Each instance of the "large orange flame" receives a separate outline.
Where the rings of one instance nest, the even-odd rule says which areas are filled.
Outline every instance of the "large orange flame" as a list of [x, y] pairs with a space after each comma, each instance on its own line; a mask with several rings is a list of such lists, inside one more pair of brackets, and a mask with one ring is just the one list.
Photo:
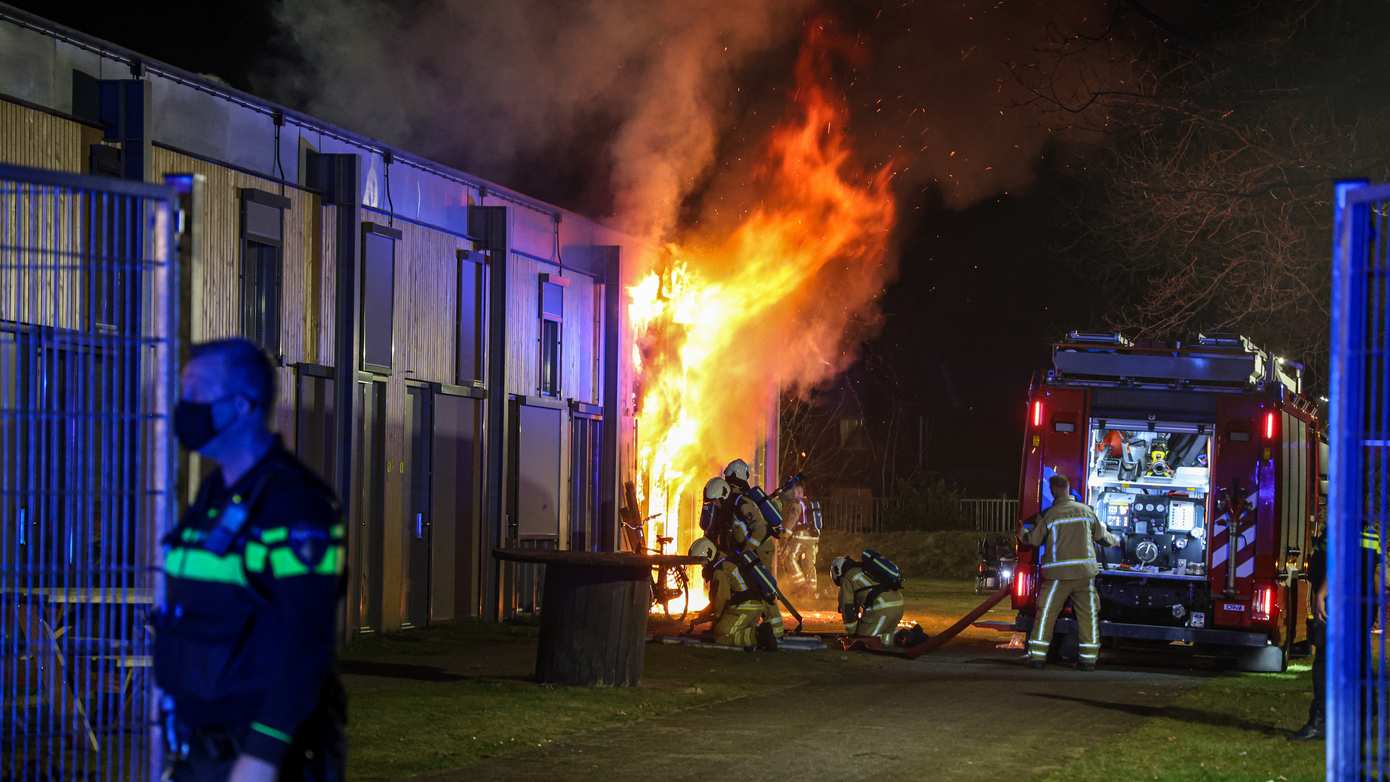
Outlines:
[[[888, 263], [888, 237], [895, 218], [888, 164], [871, 172], [856, 168], [846, 136], [847, 106], [827, 90], [832, 54], [842, 48], [820, 25], [812, 25], [796, 65], [797, 89], [788, 119], [772, 130], [752, 203], [758, 204], [733, 231], [715, 239], [690, 232], [645, 258], [649, 271], [628, 288], [637, 400], [636, 487], [644, 512], [654, 517], [646, 530], [648, 546], [655, 548], [658, 535], [672, 538], [681, 554], [700, 533], [697, 523], [701, 489], [731, 458], [749, 458], [769, 423], [771, 406], [781, 388], [809, 388], [845, 368], [849, 324], [880, 289]], [[692, 573], [691, 611], [708, 603], [699, 577]]]

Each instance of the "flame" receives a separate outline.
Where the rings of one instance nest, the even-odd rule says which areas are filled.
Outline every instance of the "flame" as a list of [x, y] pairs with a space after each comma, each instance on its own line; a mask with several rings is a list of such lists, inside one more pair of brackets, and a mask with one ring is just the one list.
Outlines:
[[[648, 517], [647, 546], [657, 550], [657, 536], [672, 538], [680, 554], [701, 534], [697, 524], [703, 484], [733, 458], [748, 458], [770, 419], [771, 405], [782, 388], [808, 388], [840, 371], [849, 358], [843, 347], [851, 321], [874, 293], [840, 298], [835, 281], [870, 279], [873, 293], [882, 285], [895, 209], [890, 190], [891, 162], [869, 173], [856, 168], [846, 135], [847, 106], [823, 86], [830, 80], [831, 53], [841, 49], [820, 24], [811, 26], [796, 65], [797, 87], [789, 117], [771, 131], [755, 192], [755, 206], [733, 231], [716, 238], [689, 232], [645, 258], [648, 271], [627, 289], [636, 389], [636, 486], [638, 499]], [[699, 574], [691, 569], [690, 611], [701, 609], [708, 603]]]

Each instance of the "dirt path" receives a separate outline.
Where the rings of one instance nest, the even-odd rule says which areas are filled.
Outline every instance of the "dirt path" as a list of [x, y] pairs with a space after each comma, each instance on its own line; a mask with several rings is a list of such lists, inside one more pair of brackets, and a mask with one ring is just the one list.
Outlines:
[[962, 780], [1028, 779], [1036, 772], [1054, 768], [1080, 749], [1077, 736], [1091, 747], [1134, 726], [1144, 711], [1164, 705], [1201, 680], [1199, 674], [1181, 670], [1125, 670], [1114, 666], [1089, 675], [1055, 666], [1041, 673], [1028, 670], [1013, 653], [975, 643], [916, 661], [886, 658], [851, 679], [808, 682], [779, 691], [642, 722], [619, 730], [594, 731], [538, 749], [495, 758], [429, 780], [517, 779], [757, 779], [845, 779], [892, 778]]

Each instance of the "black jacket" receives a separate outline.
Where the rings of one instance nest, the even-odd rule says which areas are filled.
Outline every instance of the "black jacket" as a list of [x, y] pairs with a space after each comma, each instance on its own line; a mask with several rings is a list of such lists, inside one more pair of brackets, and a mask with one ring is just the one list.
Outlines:
[[156, 623], [155, 672], [160, 688], [174, 699], [178, 720], [195, 729], [220, 728], [238, 737], [245, 752], [278, 765], [305, 723], [324, 701], [342, 702], [335, 667], [335, 624], [338, 601], [344, 587], [344, 530], [334, 493], [277, 441], [266, 455], [231, 487], [224, 486], [220, 470], [207, 477], [178, 527], [165, 538], [166, 600]]

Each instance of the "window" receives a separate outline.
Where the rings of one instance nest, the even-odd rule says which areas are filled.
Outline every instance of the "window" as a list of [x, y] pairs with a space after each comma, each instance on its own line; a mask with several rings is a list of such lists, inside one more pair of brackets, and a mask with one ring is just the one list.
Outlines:
[[243, 189], [241, 193], [241, 334], [259, 345], [273, 357], [280, 357], [281, 298], [283, 251], [283, 212], [291, 206], [289, 200], [264, 191]]
[[460, 251], [458, 267], [456, 356], [455, 382], [459, 385], [472, 385], [482, 382], [484, 369], [483, 358], [484, 321], [486, 288], [485, 281], [485, 267], [482, 253]]
[[402, 235], [400, 231], [366, 222], [363, 227], [363, 242], [361, 286], [361, 361], [363, 369], [373, 372], [389, 373], [392, 367], [393, 343], [394, 253], [396, 242]]
[[564, 290], [569, 281], [556, 275], [542, 274], [540, 283], [541, 313], [540, 348], [541, 356], [539, 393], [544, 396], [557, 397], [561, 394], [562, 352], [562, 333]]

